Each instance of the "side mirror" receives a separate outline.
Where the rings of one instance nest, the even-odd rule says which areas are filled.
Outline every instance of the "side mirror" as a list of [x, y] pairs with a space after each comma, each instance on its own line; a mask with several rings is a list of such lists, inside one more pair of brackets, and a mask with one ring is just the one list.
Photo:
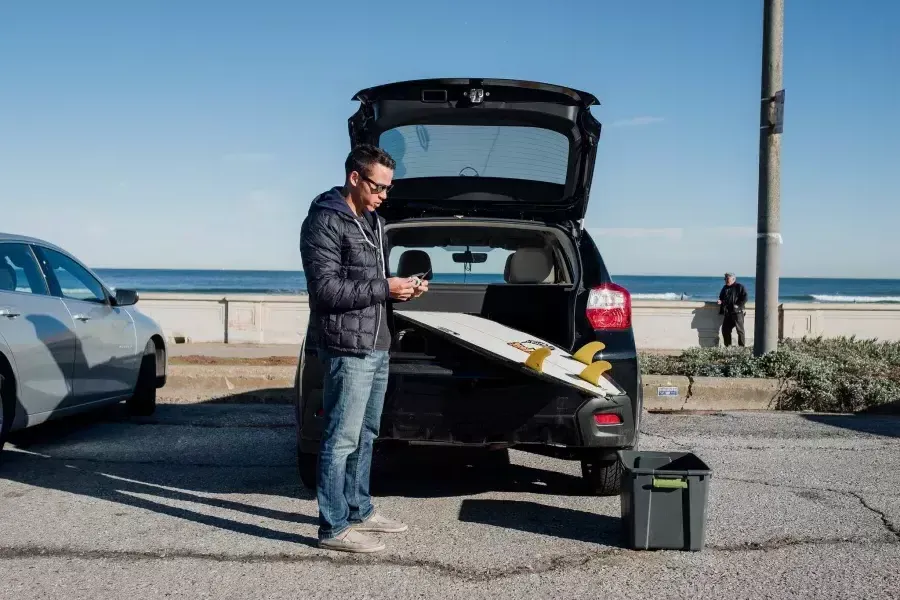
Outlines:
[[123, 289], [117, 289], [115, 295], [115, 306], [130, 306], [135, 304], [139, 301], [139, 296], [137, 292], [133, 290]]

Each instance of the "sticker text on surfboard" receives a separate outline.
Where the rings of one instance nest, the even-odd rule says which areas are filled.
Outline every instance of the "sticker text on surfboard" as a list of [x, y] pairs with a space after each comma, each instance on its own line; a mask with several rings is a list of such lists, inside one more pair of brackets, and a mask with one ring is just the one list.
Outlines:
[[508, 342], [508, 345], [527, 353], [530, 353], [539, 348], [546, 347], [553, 349], [548, 345], [536, 340], [526, 340], [524, 341], [518, 341]]

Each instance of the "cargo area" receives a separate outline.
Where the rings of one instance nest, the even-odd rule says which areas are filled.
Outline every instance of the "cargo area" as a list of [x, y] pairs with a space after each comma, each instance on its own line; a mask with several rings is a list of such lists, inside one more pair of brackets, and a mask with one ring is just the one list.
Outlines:
[[[403, 303], [403, 309], [409, 311], [461, 312], [480, 316], [571, 350], [574, 341], [574, 313], [578, 262], [577, 251], [562, 229], [548, 226], [468, 222], [459, 224], [439, 221], [406, 223], [387, 230], [392, 272], [401, 277], [424, 274], [429, 281], [429, 292], [420, 297]], [[420, 353], [430, 337], [402, 320], [390, 319], [397, 352]]]
[[[560, 229], [526, 225], [424, 223], [400, 226], [388, 232], [392, 273], [402, 277], [427, 273], [429, 291], [421, 297], [401, 304], [404, 311], [460, 312], [481, 316], [570, 350], [574, 339], [573, 321], [576, 287], [571, 283], [578, 264], [575, 248]], [[393, 430], [381, 432], [388, 438], [428, 440], [474, 444], [549, 442], [571, 445], [580, 444], [576, 414], [588, 398], [571, 387], [529, 376], [498, 360], [491, 360], [393, 314], [389, 320], [394, 340], [391, 363], [393, 387], [388, 393], [384, 409]], [[490, 281], [478, 272], [503, 272]]]

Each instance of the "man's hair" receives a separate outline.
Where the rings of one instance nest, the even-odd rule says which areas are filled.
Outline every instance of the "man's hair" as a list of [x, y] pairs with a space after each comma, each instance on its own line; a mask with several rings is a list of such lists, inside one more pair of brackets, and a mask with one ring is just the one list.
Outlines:
[[392, 170], [396, 168], [396, 162], [387, 152], [376, 146], [368, 144], [361, 144], [354, 147], [349, 154], [345, 162], [345, 175], [349, 176], [351, 172], [356, 171], [364, 175], [368, 175], [372, 166], [376, 164], [380, 164]]

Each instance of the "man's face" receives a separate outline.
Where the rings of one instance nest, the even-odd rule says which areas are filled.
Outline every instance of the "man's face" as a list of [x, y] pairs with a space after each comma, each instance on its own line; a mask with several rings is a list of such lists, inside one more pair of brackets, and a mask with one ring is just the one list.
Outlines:
[[726, 285], [730, 286], [734, 284], [736, 280], [736, 278], [732, 276], [726, 276], [725, 279]]
[[368, 174], [355, 172], [350, 174], [351, 193], [356, 201], [368, 211], [376, 210], [387, 197], [388, 192], [392, 185], [393, 171], [380, 164], [370, 166]]

